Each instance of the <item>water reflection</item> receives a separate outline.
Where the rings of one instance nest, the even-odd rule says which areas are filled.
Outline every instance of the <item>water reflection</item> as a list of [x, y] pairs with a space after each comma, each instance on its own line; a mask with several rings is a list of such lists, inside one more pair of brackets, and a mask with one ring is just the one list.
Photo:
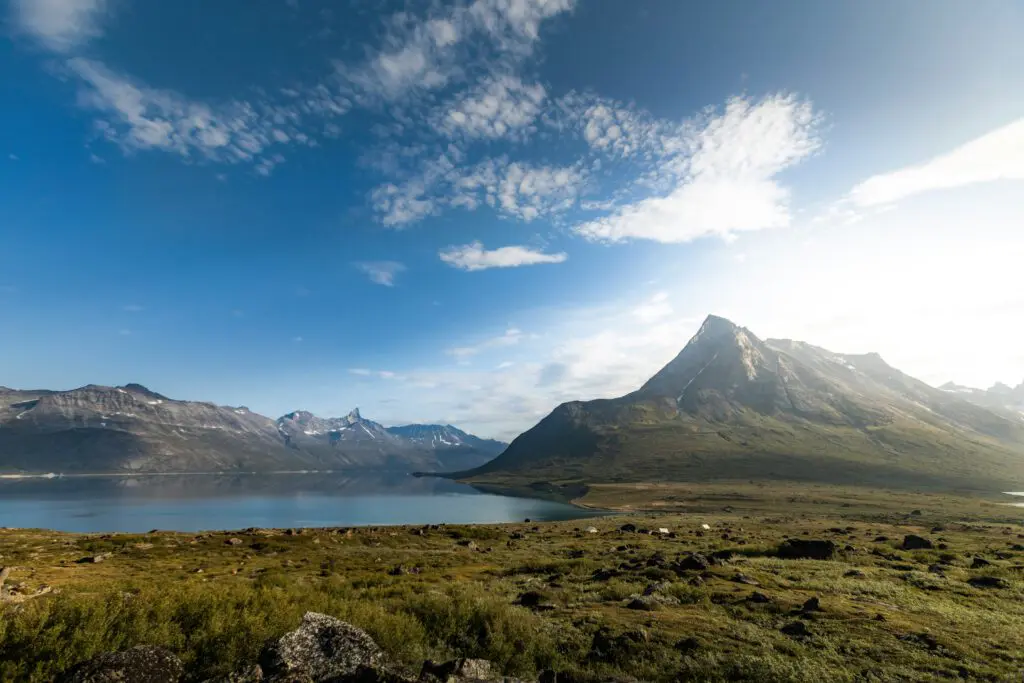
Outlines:
[[186, 531], [256, 527], [343, 526], [401, 524], [476, 523], [584, 518], [594, 513], [565, 504], [484, 493], [463, 484], [437, 478], [417, 478], [396, 474], [348, 476], [337, 474], [216, 474], [0, 480], [0, 526], [84, 532], [145, 531], [153, 528]]

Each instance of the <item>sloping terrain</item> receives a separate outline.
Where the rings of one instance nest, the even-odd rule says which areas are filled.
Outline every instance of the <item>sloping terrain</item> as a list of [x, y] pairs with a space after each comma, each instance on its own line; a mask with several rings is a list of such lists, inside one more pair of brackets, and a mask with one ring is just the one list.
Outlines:
[[276, 421], [242, 407], [227, 407], [201, 402], [173, 400], [134, 383], [121, 387], [90, 385], [69, 391], [22, 391], [0, 387], [0, 473], [36, 472], [87, 473], [126, 472], [194, 472], [340, 470], [351, 469], [408, 471], [417, 470], [436, 471], [477, 466], [493, 457], [493, 451], [451, 447], [438, 449], [391, 432], [354, 411], [344, 418], [319, 418], [305, 411], [292, 412]]
[[786, 340], [765, 341], [726, 320], [711, 315], [682, 352], [636, 392], [616, 399], [563, 403], [536, 426], [516, 439], [501, 456], [479, 469], [460, 474], [478, 481], [534, 480], [635, 481], [734, 479], [781, 479], [881, 485], [986, 488], [992, 490], [1024, 482], [1024, 420], [964, 401], [957, 394], [933, 388], [890, 367], [878, 354], [840, 355], [805, 343]]

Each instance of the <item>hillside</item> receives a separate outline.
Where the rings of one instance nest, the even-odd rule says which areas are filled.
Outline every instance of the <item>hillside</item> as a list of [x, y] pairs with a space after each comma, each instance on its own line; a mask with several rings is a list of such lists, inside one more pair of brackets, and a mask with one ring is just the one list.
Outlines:
[[436, 471], [479, 466], [494, 456], [494, 450], [478, 449], [470, 443], [477, 438], [466, 435], [466, 445], [439, 444], [441, 448], [394, 433], [354, 411], [344, 418], [321, 418], [301, 410], [274, 420], [243, 407], [218, 406], [211, 403], [174, 400], [134, 383], [120, 387], [92, 385], [66, 391], [0, 389], [0, 473], [222, 472], [243, 471], [349, 470]]
[[961, 399], [956, 393], [935, 389], [889, 366], [880, 356], [838, 354], [795, 340], [764, 340], [723, 318], [710, 316], [678, 356], [635, 392], [616, 399], [563, 403], [533, 428], [518, 437], [501, 456], [482, 467], [459, 475], [478, 482], [529, 481], [694, 481], [720, 479], [789, 480], [876, 485], [1004, 490], [1006, 485], [1024, 483], [1024, 422], [1019, 415], [999, 413]]

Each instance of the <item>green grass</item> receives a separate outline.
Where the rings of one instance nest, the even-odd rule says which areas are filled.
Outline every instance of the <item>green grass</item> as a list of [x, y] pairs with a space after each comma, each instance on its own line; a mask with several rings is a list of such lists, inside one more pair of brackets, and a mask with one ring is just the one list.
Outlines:
[[[266, 641], [295, 628], [306, 610], [325, 612], [365, 628], [399, 665], [414, 673], [423, 659], [463, 656], [489, 658], [507, 675], [530, 677], [547, 668], [590, 676], [628, 676], [655, 681], [899, 681], [965, 677], [995, 681], [1018, 677], [1024, 664], [1024, 572], [1023, 529], [1018, 511], [986, 501], [931, 494], [918, 496], [822, 487], [726, 485], [667, 485], [592, 488], [585, 501], [635, 509], [631, 516], [562, 523], [527, 524], [444, 527], [417, 536], [410, 527], [307, 531], [297, 536], [271, 531], [202, 534], [76, 535], [0, 529], [0, 564], [10, 566], [15, 599], [48, 584], [51, 594], [0, 606], [0, 681], [49, 681], [71, 665], [98, 653], [147, 643], [167, 646], [184, 660], [190, 681], [198, 681], [252, 664]], [[829, 538], [854, 548], [831, 561], [782, 560], [773, 553], [785, 537]], [[688, 552], [725, 550], [737, 553], [728, 564], [682, 576], [663, 565]], [[944, 540], [947, 549], [903, 551], [899, 544], [907, 532]], [[653, 583], [662, 583], [654, 611], [627, 610], [626, 604]], [[617, 532], [626, 519], [644, 528], [670, 527], [676, 539]], [[1005, 578], [1009, 589], [979, 589], [966, 580], [982, 574]], [[806, 622], [812, 636], [796, 640], [778, 630], [795, 619]], [[537, 611], [515, 603], [525, 591], [538, 591], [546, 608]], [[800, 616], [797, 609], [810, 597], [820, 597], [823, 611]], [[76, 560], [100, 552], [113, 553], [103, 564], [78, 564]], [[992, 561], [990, 568], [970, 569], [975, 554]], [[738, 572], [759, 582], [757, 587], [733, 581]], [[754, 591], [770, 596], [767, 605], [748, 600]], [[577, 527], [597, 525], [600, 534], [578, 533]], [[598, 570], [613, 570], [617, 576], [594, 578]]]

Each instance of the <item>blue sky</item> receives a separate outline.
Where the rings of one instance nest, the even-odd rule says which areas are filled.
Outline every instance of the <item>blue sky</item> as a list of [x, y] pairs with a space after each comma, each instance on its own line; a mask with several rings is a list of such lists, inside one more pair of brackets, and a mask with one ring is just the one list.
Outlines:
[[284, 0], [2, 0], [5, 24], [0, 49], [0, 385], [51, 388], [138, 382], [175, 397], [244, 405], [272, 416], [300, 408], [331, 416], [357, 406], [380, 422], [449, 421], [486, 436], [512, 437], [564, 400], [618, 395], [636, 387], [681, 349], [708, 312], [726, 315], [760, 335], [804, 339], [838, 351], [878, 351], [893, 364], [928, 381], [983, 385], [1024, 380], [1024, 285], [1024, 41], [1024, 5], [1008, 2], [905, 1], [732, 3], [678, 1], [474, 0], [457, 3]]

